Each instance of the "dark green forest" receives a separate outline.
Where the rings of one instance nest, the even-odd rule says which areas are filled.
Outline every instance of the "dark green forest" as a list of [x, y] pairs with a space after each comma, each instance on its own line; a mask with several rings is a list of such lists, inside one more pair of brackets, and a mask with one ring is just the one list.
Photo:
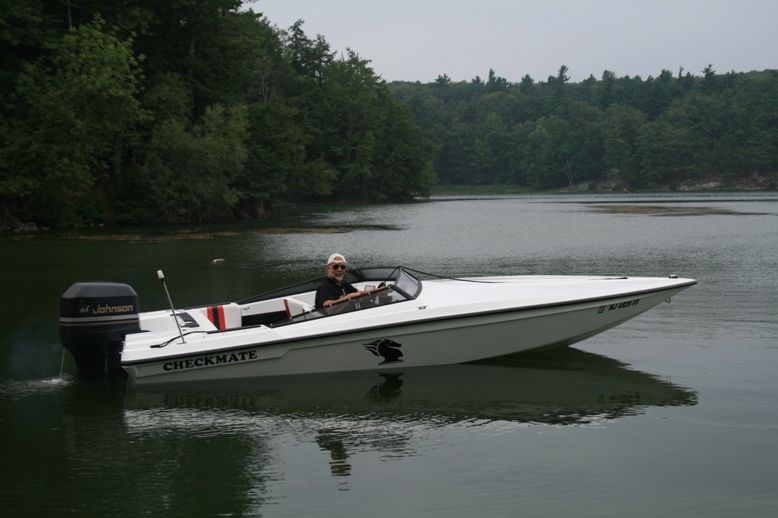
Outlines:
[[440, 149], [434, 160], [435, 171], [442, 184], [493, 185], [520, 185], [534, 190], [583, 186], [587, 188], [628, 190], [645, 189], [674, 189], [685, 184], [715, 183], [735, 185], [741, 182], [763, 188], [775, 188], [778, 168], [778, 70], [718, 74], [710, 64], [697, 76], [681, 70], [676, 74], [663, 69], [657, 77], [619, 77], [607, 70], [599, 80], [592, 76], [579, 83], [571, 83], [565, 65], [543, 83], [525, 75], [519, 83], [512, 83], [490, 71], [486, 80], [477, 77], [469, 82], [452, 82], [445, 74], [430, 84], [394, 83], [389, 87], [411, 110], [425, 133]]
[[306, 36], [302, 22], [282, 31], [256, 12], [243, 9], [241, 0], [47, 0], [0, 0], [0, 219], [7, 228], [31, 222], [41, 226], [60, 227], [107, 223], [181, 223], [261, 218], [271, 212], [274, 203], [287, 200], [323, 200], [398, 201], [428, 194], [435, 180], [432, 169], [433, 145], [422, 134], [407, 106], [398, 101], [386, 84], [356, 52], [335, 53], [323, 36]]
[[293, 201], [403, 201], [429, 195], [435, 183], [552, 189], [580, 184], [629, 189], [666, 188], [713, 178], [774, 180], [778, 162], [778, 71], [717, 74], [711, 65], [698, 74], [662, 71], [656, 78], [618, 77], [612, 72], [572, 84], [566, 66], [543, 82], [526, 76], [514, 84], [489, 71], [488, 78], [454, 83], [445, 74], [429, 84], [384, 81], [355, 50], [333, 51], [323, 35], [306, 35], [303, 20], [283, 30], [239, 0], [0, 0], [0, 227], [17, 228], [32, 224], [58, 229], [93, 224], [160, 223], [166, 224], [256, 219], [271, 215], [275, 204]]

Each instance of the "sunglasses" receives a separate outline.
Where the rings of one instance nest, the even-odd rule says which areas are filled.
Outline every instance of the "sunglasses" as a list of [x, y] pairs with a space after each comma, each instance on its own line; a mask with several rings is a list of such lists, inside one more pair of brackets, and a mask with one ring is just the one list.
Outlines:
[[343, 269], [341, 270], [346, 270], [347, 266], [344, 264], [333, 264], [332, 267], [334, 270]]

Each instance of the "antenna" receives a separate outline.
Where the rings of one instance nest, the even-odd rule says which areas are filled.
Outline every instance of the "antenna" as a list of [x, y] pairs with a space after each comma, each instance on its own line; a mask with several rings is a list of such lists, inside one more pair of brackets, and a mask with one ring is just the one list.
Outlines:
[[173, 318], [179, 331], [180, 336], [182, 341], [182, 343], [186, 343], [181, 328], [177, 319], [174, 307], [166, 285], [164, 275], [162, 270], [158, 270], [157, 275], [159, 279], [162, 283], [169, 302], [172, 313]]

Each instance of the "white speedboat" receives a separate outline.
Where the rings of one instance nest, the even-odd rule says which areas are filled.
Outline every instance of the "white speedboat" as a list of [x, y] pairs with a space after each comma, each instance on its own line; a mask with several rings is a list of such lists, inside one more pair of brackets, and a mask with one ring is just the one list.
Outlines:
[[409, 269], [399, 267], [350, 270], [345, 278], [357, 288], [370, 293], [327, 308], [316, 309], [312, 306], [320, 278], [232, 303], [138, 313], [137, 296], [131, 286], [111, 283], [76, 283], [61, 297], [60, 330], [65, 347], [73, 353], [80, 372], [87, 376], [103, 373], [107, 357], [109, 370], [122, 368], [139, 384], [178, 382], [367, 370], [379, 370], [463, 363], [578, 342], [629, 320], [697, 282], [693, 279], [665, 278], [569, 276], [516, 276], [420, 279]]

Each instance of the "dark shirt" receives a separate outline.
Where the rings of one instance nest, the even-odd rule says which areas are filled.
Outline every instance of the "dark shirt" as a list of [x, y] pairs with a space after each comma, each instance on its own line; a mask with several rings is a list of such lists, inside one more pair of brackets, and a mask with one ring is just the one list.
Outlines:
[[336, 300], [348, 294], [359, 291], [349, 283], [345, 281], [341, 281], [341, 286], [338, 285], [327, 276], [321, 283], [317, 289], [315, 301], [315, 307], [318, 308], [323, 307], [324, 302], [331, 300]]

